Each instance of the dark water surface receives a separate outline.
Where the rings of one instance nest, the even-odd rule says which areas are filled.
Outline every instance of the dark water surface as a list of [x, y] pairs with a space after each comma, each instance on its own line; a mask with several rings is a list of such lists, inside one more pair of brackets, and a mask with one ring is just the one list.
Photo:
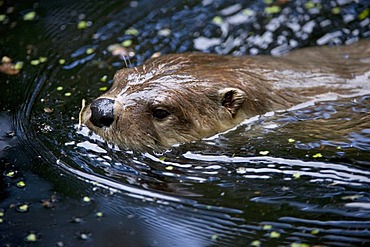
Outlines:
[[[370, 244], [370, 95], [335, 99], [306, 105], [298, 109], [273, 113], [249, 119], [235, 129], [205, 140], [175, 147], [162, 154], [150, 153], [141, 154], [119, 150], [103, 142], [99, 137], [89, 134], [87, 128], [77, 129], [82, 98], [89, 102], [110, 86], [114, 72], [129, 62], [112, 55], [110, 45], [125, 42], [135, 54], [130, 60], [131, 66], [140, 64], [156, 52], [168, 53], [173, 52], [198, 51], [237, 55], [250, 54], [280, 54], [303, 46], [346, 44], [370, 36], [370, 1], [219, 1], [65, 1], [24, 1], [17, 3], [0, 1], [0, 54], [24, 63], [21, 73], [15, 76], [0, 75], [0, 241], [1, 245], [22, 246], [28, 243], [37, 246], [292, 246], [365, 246]], [[37, 16], [28, 22], [23, 18], [33, 10]]]

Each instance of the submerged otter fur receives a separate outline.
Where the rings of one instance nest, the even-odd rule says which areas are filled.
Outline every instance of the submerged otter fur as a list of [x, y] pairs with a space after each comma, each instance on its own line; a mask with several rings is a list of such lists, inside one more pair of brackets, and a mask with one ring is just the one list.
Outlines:
[[95, 100], [84, 110], [83, 121], [89, 128], [109, 142], [116, 144], [122, 148], [140, 151], [157, 150], [168, 148], [175, 144], [198, 140], [232, 128], [247, 118], [275, 110], [286, 109], [314, 98], [323, 94], [333, 92], [344, 95], [366, 94], [370, 92], [370, 41], [361, 41], [348, 46], [308, 48], [292, 52], [282, 57], [262, 56], [248, 56], [238, 57], [196, 53], [172, 54], [150, 59], [139, 67], [122, 69], [115, 74], [113, 86], [104, 94]]

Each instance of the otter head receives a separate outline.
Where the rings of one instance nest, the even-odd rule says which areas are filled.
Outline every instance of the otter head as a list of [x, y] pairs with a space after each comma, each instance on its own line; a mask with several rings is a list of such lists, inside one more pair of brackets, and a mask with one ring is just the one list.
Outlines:
[[146, 151], [151, 149], [158, 150], [170, 147], [174, 144], [188, 142], [211, 136], [221, 131], [225, 131], [239, 123], [246, 117], [244, 111], [240, 110], [245, 100], [245, 94], [241, 89], [228, 84], [226, 79], [216, 73], [211, 75], [207, 74], [202, 70], [204, 65], [208, 66], [210, 57], [199, 54], [182, 54], [180, 55], [169, 55], [150, 60], [140, 67], [120, 70], [116, 74], [111, 89], [96, 99], [84, 110], [83, 121], [89, 128], [109, 142], [116, 144], [120, 147], [133, 150]]

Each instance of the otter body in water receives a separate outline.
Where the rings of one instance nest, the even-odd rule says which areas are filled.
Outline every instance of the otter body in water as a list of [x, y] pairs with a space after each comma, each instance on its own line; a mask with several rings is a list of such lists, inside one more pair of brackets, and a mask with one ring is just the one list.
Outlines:
[[175, 144], [198, 140], [232, 128], [247, 118], [275, 110], [285, 109], [331, 92], [346, 96], [370, 93], [370, 41], [361, 41], [348, 46], [308, 48], [292, 52], [283, 57], [261, 56], [249, 57], [251, 56], [237, 57], [197, 53], [171, 54], [148, 60], [140, 67], [119, 70], [114, 77], [114, 83], [110, 90], [92, 102], [83, 112], [83, 121], [89, 128], [109, 142], [114, 143], [121, 147], [140, 151], [165, 149]]

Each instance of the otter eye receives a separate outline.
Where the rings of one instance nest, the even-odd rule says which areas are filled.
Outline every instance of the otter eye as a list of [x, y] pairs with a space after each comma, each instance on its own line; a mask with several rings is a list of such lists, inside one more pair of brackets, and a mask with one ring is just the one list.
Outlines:
[[170, 114], [167, 110], [161, 109], [156, 109], [154, 110], [153, 110], [152, 114], [155, 119], [162, 120], [169, 116]]

